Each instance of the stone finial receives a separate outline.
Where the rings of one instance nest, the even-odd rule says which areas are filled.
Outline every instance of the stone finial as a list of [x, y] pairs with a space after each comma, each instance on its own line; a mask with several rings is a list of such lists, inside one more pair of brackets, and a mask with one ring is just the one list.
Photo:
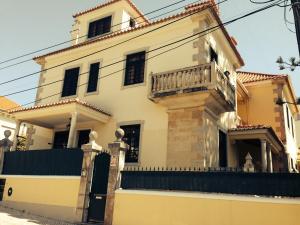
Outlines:
[[98, 138], [98, 133], [95, 131], [91, 131], [89, 135], [89, 143], [86, 145], [88, 145], [94, 150], [102, 151], [101, 150], [103, 149], [102, 146], [101, 146], [96, 143], [96, 139]]
[[125, 133], [123, 129], [119, 128], [115, 131], [116, 140], [117, 142], [121, 142], [123, 137], [124, 137]]
[[246, 160], [246, 161], [243, 168], [244, 172], [254, 172], [254, 165], [252, 161], [252, 157], [249, 152], [248, 153], [245, 158]]

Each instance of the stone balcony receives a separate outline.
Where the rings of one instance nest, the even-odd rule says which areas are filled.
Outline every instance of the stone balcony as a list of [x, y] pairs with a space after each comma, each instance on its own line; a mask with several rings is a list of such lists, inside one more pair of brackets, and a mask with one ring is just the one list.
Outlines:
[[194, 66], [166, 72], [154, 74], [151, 75], [151, 81], [152, 83], [149, 98], [155, 102], [163, 105], [171, 109], [202, 106], [206, 106], [219, 113], [233, 111], [235, 110], [235, 88], [224, 74], [217, 66], [215, 62], [212, 63]]

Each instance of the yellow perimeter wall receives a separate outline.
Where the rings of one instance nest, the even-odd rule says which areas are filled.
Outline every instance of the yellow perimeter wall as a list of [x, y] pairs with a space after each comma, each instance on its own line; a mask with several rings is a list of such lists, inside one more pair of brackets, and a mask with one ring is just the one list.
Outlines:
[[[75, 217], [80, 181], [80, 176], [76, 177], [40, 176], [2, 176], [0, 178], [5, 178], [6, 180], [2, 204], [8, 206], [49, 217], [57, 217], [62, 219], [71, 221], [76, 220]], [[8, 190], [11, 186], [13, 190], [12, 196], [8, 196]]]
[[141, 191], [129, 191], [119, 190], [116, 194], [115, 209], [114, 214], [113, 225], [205, 225], [300, 225], [300, 219], [299, 215], [300, 209], [300, 199], [283, 199], [265, 198], [245, 197], [233, 195], [209, 194], [169, 192]]

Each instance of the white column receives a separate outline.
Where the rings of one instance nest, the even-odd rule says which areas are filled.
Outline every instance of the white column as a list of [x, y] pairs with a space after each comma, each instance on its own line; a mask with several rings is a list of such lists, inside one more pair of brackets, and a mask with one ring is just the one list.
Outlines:
[[71, 119], [71, 123], [69, 133], [67, 148], [75, 148], [75, 141], [76, 129], [78, 113], [77, 112], [73, 112], [72, 115]]
[[23, 123], [19, 120], [16, 120], [16, 127], [13, 141], [13, 145], [11, 149], [11, 151], [15, 151], [17, 146], [17, 139], [20, 129], [21, 123]]
[[271, 145], [268, 145], [267, 151], [268, 157], [268, 172], [273, 173], [273, 167], [272, 158], [272, 154]]
[[261, 140], [261, 160], [262, 172], [266, 172], [267, 170], [267, 144], [266, 140]]

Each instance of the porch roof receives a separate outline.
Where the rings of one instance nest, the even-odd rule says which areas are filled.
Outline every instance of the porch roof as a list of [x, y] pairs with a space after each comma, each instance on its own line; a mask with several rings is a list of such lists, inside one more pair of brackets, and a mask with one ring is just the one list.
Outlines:
[[70, 117], [73, 112], [78, 112], [78, 122], [85, 122], [96, 121], [104, 123], [108, 121], [111, 116], [109, 113], [99, 108], [77, 98], [73, 99], [69, 99], [51, 103], [38, 105], [30, 107], [11, 110], [10, 113], [18, 120], [40, 126], [50, 128], [69, 122]]
[[228, 133], [230, 139], [235, 140], [245, 140], [256, 139], [265, 140], [272, 145], [272, 149], [277, 153], [285, 149], [283, 144], [276, 134], [271, 126], [261, 125], [241, 125], [236, 128], [230, 129]]

